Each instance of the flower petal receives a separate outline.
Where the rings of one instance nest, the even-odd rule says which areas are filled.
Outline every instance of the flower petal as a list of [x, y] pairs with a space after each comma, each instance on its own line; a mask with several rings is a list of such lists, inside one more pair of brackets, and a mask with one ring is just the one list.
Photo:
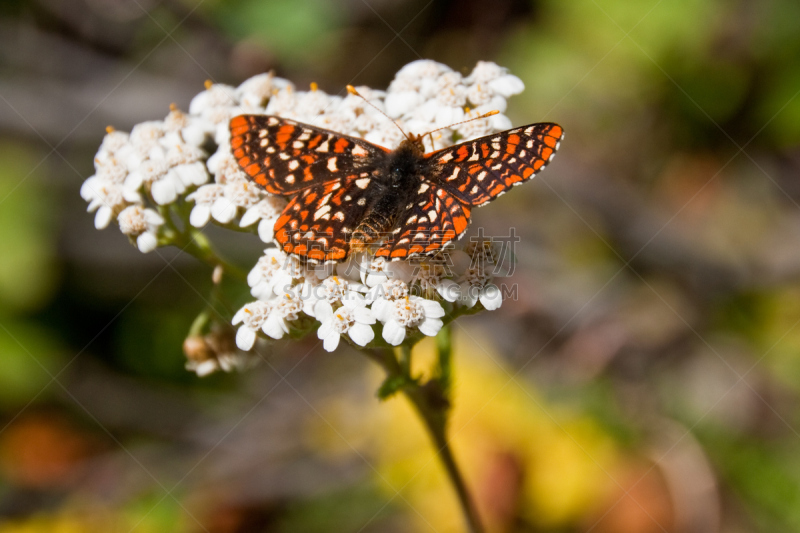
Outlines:
[[156, 249], [157, 245], [157, 239], [154, 233], [149, 232], [145, 232], [137, 237], [137, 247], [141, 253], [147, 253], [151, 252]]
[[328, 321], [332, 319], [333, 315], [333, 311], [332, 307], [330, 303], [324, 300], [319, 300], [314, 307], [315, 317], [321, 322]]
[[436, 286], [436, 291], [445, 301], [454, 302], [460, 298], [460, 286], [455, 281], [448, 279], [442, 279]]
[[231, 222], [236, 217], [237, 211], [237, 206], [230, 199], [222, 197], [215, 200], [211, 207], [211, 216], [218, 221], [224, 224]]
[[424, 308], [426, 318], [438, 318], [444, 316], [445, 312], [443, 308], [440, 303], [435, 301], [422, 298], [415, 298], [411, 297]]
[[391, 311], [391, 302], [382, 298], [379, 298], [372, 303], [371, 308], [373, 314], [376, 318], [382, 322], [386, 322], [388, 318]]
[[211, 210], [209, 206], [205, 205], [196, 205], [192, 210], [190, 214], [190, 224], [194, 227], [200, 228], [206, 225], [210, 218], [211, 214]]
[[237, 331], [235, 341], [238, 348], [245, 351], [249, 351], [253, 346], [255, 342], [256, 338], [256, 332], [253, 330], [245, 326], [240, 326]]
[[323, 346], [326, 351], [331, 352], [335, 350], [338, 346], [340, 339], [340, 334], [333, 330], [331, 330], [328, 335], [324, 337]]
[[272, 312], [265, 321], [262, 327], [262, 331], [267, 335], [275, 339], [280, 339], [289, 331], [282, 317], [276, 312]]
[[522, 92], [525, 87], [521, 79], [511, 74], [506, 74], [504, 75], [492, 80], [488, 84], [490, 89], [494, 91], [498, 94], [506, 98]]
[[490, 284], [483, 288], [479, 299], [482, 305], [488, 310], [496, 310], [502, 305], [502, 294], [499, 288], [495, 284]]
[[478, 288], [471, 285], [468, 281], [461, 282], [461, 294], [460, 303], [466, 307], [471, 308], [477, 303], [479, 296]]
[[441, 328], [443, 327], [443, 321], [438, 318], [426, 318], [418, 327], [419, 331], [428, 336], [436, 336]]
[[155, 202], [160, 205], [165, 205], [174, 202], [179, 194], [174, 180], [168, 177], [155, 181], [152, 185], [151, 190], [151, 194]]
[[363, 295], [359, 293], [348, 290], [342, 297], [341, 301], [344, 306], [350, 309], [354, 309], [363, 308], [367, 303]]
[[260, 206], [256, 205], [247, 209], [244, 214], [241, 218], [239, 224], [240, 227], [245, 227], [249, 226], [253, 224], [261, 218]]
[[329, 318], [329, 319], [322, 321], [321, 325], [317, 332], [317, 337], [320, 339], [324, 339], [328, 337], [334, 330], [333, 324], [333, 320]]
[[363, 324], [376, 324], [376, 318], [372, 310], [367, 308], [362, 307], [352, 309], [353, 316], [356, 322]]
[[113, 217], [113, 210], [106, 205], [102, 205], [97, 211], [94, 222], [95, 222], [95, 226], [98, 230], [106, 228], [110, 223]]
[[274, 237], [274, 229], [275, 219], [263, 219], [259, 222], [258, 229], [258, 233], [259, 237], [262, 242], [269, 243], [273, 241]]
[[364, 324], [356, 323], [348, 329], [348, 335], [353, 341], [355, 343], [360, 346], [364, 346], [374, 339], [374, 332], [372, 328]]
[[396, 346], [401, 344], [405, 338], [406, 332], [405, 327], [401, 326], [396, 320], [390, 320], [383, 326], [382, 336], [385, 341], [391, 345]]

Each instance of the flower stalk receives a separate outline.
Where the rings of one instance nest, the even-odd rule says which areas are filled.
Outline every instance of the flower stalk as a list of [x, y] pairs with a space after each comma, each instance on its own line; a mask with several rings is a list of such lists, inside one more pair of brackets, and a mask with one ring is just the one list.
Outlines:
[[386, 378], [378, 394], [382, 399], [400, 391], [409, 401], [420, 418], [431, 440], [437, 455], [456, 494], [469, 533], [480, 533], [484, 531], [471, 496], [456, 461], [446, 433], [451, 410], [450, 389], [452, 348], [451, 343], [452, 339], [449, 326], [444, 326], [436, 337], [438, 356], [435, 377], [424, 383], [411, 375], [411, 361], [412, 349], [417, 340], [408, 341], [401, 346], [401, 355], [399, 361], [391, 349], [375, 349], [365, 350], [366, 354], [386, 371]]

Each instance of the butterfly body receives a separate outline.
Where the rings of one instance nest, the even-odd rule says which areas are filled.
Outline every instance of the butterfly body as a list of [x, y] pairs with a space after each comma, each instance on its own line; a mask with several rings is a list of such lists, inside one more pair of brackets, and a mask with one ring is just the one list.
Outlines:
[[291, 197], [289, 203], [275, 224], [275, 238], [285, 251], [315, 262], [343, 261], [351, 251], [377, 245], [375, 256], [395, 260], [437, 253], [445, 244], [461, 236], [466, 230], [471, 208], [485, 204], [514, 186], [533, 177], [553, 156], [563, 135], [561, 127], [552, 123], [533, 124], [470, 141], [425, 154], [420, 137], [411, 135], [392, 151], [360, 139], [286, 119], [264, 115], [240, 115], [230, 120], [231, 149], [241, 168], [258, 184], [271, 193]]
[[350, 242], [350, 249], [361, 249], [378, 241], [392, 230], [396, 222], [413, 200], [423, 180], [420, 172], [424, 167], [423, 149], [420, 141], [412, 138], [404, 140], [394, 151], [386, 153], [385, 158], [374, 172], [370, 202], [364, 217], [353, 232]]

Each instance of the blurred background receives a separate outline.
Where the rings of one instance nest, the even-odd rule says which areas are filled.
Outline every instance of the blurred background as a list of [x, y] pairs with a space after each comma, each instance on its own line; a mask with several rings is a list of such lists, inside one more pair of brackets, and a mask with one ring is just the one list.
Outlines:
[[[800, 30], [800, 5], [794, 0], [572, 0], [394, 0], [4, 0], [0, 6], [0, 532], [74, 531], [283, 532], [457, 532], [463, 528], [454, 499], [423, 431], [401, 397], [381, 403], [373, 396], [382, 376], [372, 362], [347, 347], [325, 354], [316, 338], [275, 343], [252, 372], [199, 378], [185, 370], [181, 343], [211, 284], [207, 268], [168, 249], [142, 256], [114, 227], [98, 233], [78, 193], [108, 124], [127, 132], [135, 123], [165, 117], [171, 102], [184, 110], [207, 79], [233, 85], [268, 69], [302, 87], [314, 81], [326, 92], [341, 95], [346, 84], [385, 88], [401, 65], [420, 58], [435, 59], [467, 74], [478, 60], [496, 61], [524, 80], [527, 90], [510, 101], [508, 113], [515, 125], [556, 120], [568, 132], [556, 162], [536, 180], [474, 213], [473, 230], [504, 236], [512, 225], [523, 240], [517, 245], [516, 300], [456, 324], [455, 408], [449, 434], [491, 532], [800, 532]], [[226, 242], [225, 253], [246, 269], [261, 252], [257, 237]], [[433, 345], [419, 345], [419, 363], [433, 356]]]

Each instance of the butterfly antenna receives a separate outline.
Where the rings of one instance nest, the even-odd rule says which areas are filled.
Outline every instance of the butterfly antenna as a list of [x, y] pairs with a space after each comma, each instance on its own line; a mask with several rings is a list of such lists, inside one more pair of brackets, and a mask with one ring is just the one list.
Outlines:
[[[486, 118], [500, 113], [498, 110], [493, 110], [478, 116], [474, 117], [452, 124], [432, 130], [420, 136], [421, 137], [426, 136], [443, 129], [450, 128], [454, 126], [466, 123], [476, 120]], [[433, 143], [433, 137], [431, 134], [431, 140]]]
[[348, 92], [363, 99], [366, 103], [372, 107], [389, 120], [398, 128], [407, 140], [413, 141], [413, 140], [397, 123], [384, 112], [372, 103], [357, 91], [354, 86], [350, 85], [346, 86]]

